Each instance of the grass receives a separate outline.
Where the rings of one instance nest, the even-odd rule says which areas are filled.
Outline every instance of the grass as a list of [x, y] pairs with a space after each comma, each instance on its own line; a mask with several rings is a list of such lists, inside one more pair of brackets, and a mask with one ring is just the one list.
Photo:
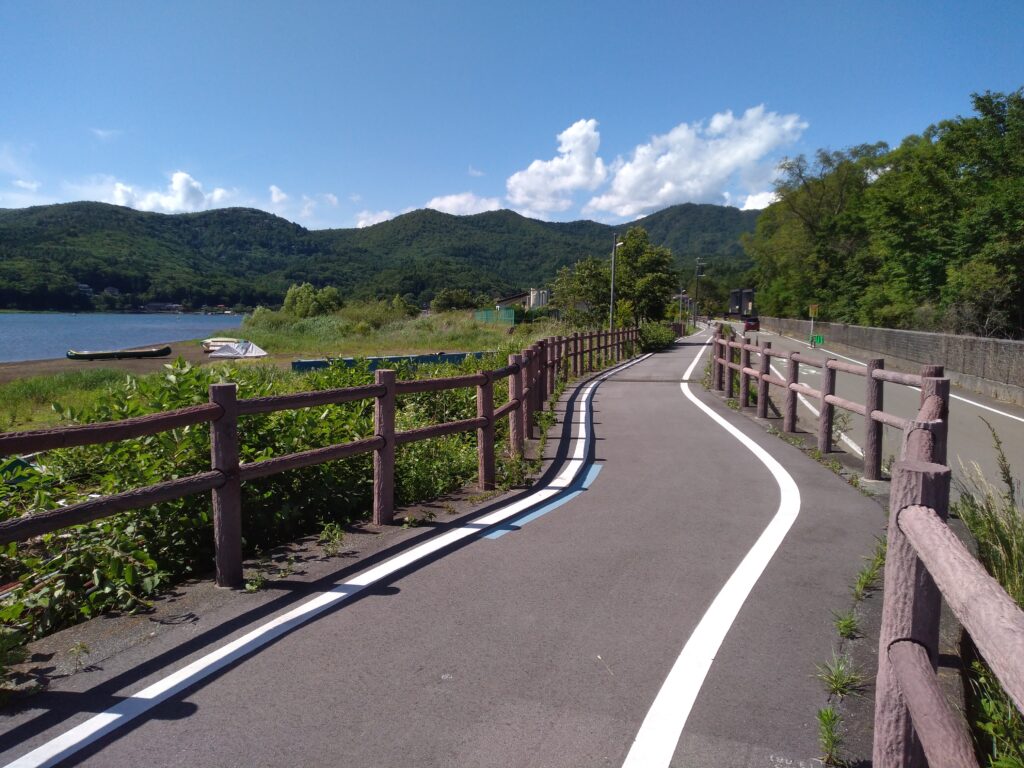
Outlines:
[[832, 659], [817, 666], [816, 676], [823, 684], [829, 694], [842, 698], [848, 695], [858, 693], [862, 688], [864, 680], [862, 675], [855, 667], [851, 659], [845, 655], [840, 655], [833, 651]]
[[844, 639], [854, 639], [858, 637], [860, 633], [858, 620], [853, 610], [842, 613], [833, 612], [833, 623], [838, 635]]
[[0, 430], [22, 429], [45, 426], [58, 422], [60, 417], [53, 408], [53, 404], [59, 401], [62, 406], [77, 408], [95, 404], [112, 384], [123, 381], [125, 374], [111, 369], [96, 369], [96, 370], [65, 372], [16, 380], [0, 385]]
[[[1009, 464], [1000, 437], [986, 420], [992, 434], [997, 457], [1000, 486], [995, 486], [986, 479], [976, 463], [964, 468], [965, 479], [957, 481], [960, 497], [951, 509], [964, 523], [976, 541], [979, 560], [1019, 606], [1024, 606], [1024, 503], [1020, 483]], [[983, 664], [976, 662], [972, 664], [968, 706], [974, 713], [975, 735], [989, 757], [988, 765], [1000, 768], [1024, 768], [1024, 716], [1018, 711], [993, 674]]]
[[821, 762], [829, 766], [839, 766], [843, 764], [839, 752], [843, 744], [843, 738], [841, 732], [842, 717], [831, 705], [817, 711], [819, 742], [822, 752]]
[[515, 326], [512, 334], [508, 333], [509, 326], [477, 322], [470, 312], [447, 312], [409, 318], [378, 311], [373, 302], [345, 307], [336, 314], [299, 319], [282, 312], [258, 311], [244, 320], [241, 333], [261, 347], [276, 354], [289, 354], [313, 356], [358, 357], [415, 353], [494, 350], [511, 344], [517, 349], [525, 348], [535, 340], [566, 332], [563, 327], [552, 321], [543, 321]]
[[865, 564], [858, 573], [851, 588], [851, 592], [855, 601], [859, 602], [876, 589], [883, 569], [885, 560], [886, 542], [879, 538], [876, 542], [875, 552], [868, 558]]

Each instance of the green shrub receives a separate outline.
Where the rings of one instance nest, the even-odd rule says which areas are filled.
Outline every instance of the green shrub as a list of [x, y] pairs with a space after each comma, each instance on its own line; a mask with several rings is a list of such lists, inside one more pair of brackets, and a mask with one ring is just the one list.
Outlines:
[[666, 348], [672, 344], [676, 338], [671, 327], [658, 323], [647, 323], [639, 327], [639, 343], [640, 351], [644, 353], [658, 351]]

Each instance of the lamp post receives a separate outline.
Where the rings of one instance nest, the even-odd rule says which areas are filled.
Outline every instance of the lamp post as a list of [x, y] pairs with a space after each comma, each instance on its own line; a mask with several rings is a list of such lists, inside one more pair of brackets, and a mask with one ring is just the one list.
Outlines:
[[609, 333], [614, 332], [615, 293], [615, 278], [616, 270], [615, 265], [616, 249], [624, 244], [618, 240], [617, 232], [613, 237], [613, 248], [611, 262], [610, 304], [609, 329]]
[[699, 310], [699, 280], [703, 275], [704, 264], [701, 261], [699, 256], [696, 261], [695, 278], [695, 288], [694, 307], [695, 317]]

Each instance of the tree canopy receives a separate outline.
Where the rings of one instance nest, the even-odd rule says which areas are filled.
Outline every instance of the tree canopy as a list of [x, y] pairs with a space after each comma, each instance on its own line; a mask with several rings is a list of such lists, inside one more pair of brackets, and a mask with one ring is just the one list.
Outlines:
[[1013, 337], [1024, 337], [1024, 89], [1007, 94], [989, 92], [973, 95], [974, 115], [939, 122], [919, 135], [908, 136], [895, 150], [883, 144], [864, 145], [840, 152], [819, 151], [812, 161], [802, 156], [785, 162], [776, 189], [777, 201], [761, 214], [754, 233], [744, 237], [744, 246], [754, 262], [759, 308], [766, 314], [802, 317], [812, 303], [818, 304], [821, 319], [853, 323]]

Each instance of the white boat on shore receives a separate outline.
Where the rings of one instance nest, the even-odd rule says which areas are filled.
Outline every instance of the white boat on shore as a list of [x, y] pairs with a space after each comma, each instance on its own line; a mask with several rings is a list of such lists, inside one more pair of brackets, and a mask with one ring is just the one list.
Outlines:
[[222, 347], [232, 344], [236, 344], [241, 340], [237, 338], [227, 337], [211, 337], [202, 341], [203, 352], [210, 353], [218, 350]]

